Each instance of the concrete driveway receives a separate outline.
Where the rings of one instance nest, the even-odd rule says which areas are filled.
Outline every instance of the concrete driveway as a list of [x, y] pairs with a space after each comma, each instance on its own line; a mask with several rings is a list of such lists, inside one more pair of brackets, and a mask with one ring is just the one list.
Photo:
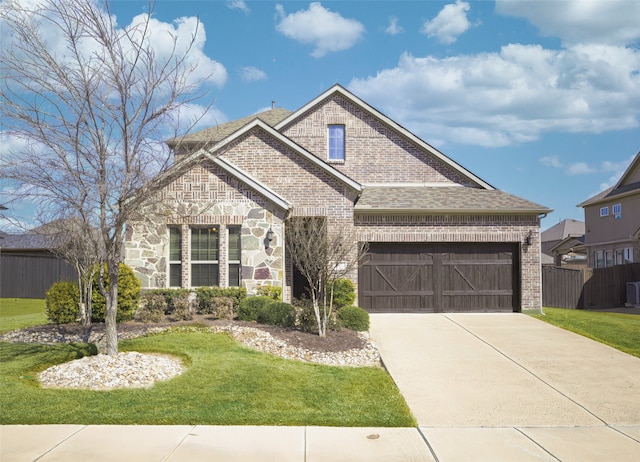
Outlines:
[[[372, 314], [371, 319], [371, 334], [379, 349], [385, 365], [404, 396], [436, 458], [445, 460], [491, 460], [549, 460], [636, 460], [640, 452], [640, 359], [522, 314]], [[482, 450], [489, 451], [484, 458]], [[447, 454], [450, 449], [457, 453]]]

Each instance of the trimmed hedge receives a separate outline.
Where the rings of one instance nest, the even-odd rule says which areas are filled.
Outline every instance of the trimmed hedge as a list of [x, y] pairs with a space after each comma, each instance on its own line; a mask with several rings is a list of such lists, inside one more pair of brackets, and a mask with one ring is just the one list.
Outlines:
[[238, 319], [242, 321], [258, 321], [258, 317], [261, 311], [263, 311], [267, 305], [277, 303], [272, 298], [265, 296], [252, 296], [244, 299], [240, 304], [238, 310]]
[[337, 310], [337, 317], [341, 325], [346, 328], [356, 331], [369, 331], [370, 322], [369, 313], [360, 307], [354, 306], [347, 306]]
[[68, 281], [55, 282], [46, 293], [45, 300], [47, 318], [52, 322], [56, 324], [63, 324], [76, 322], [79, 316], [79, 310], [80, 296], [78, 287], [76, 283]]
[[296, 309], [290, 304], [282, 302], [273, 302], [271, 303], [262, 305], [259, 309], [257, 320], [260, 323], [286, 327], [294, 327], [296, 323]]
[[233, 299], [233, 309], [237, 310], [242, 301], [247, 298], [246, 288], [242, 287], [231, 287], [227, 288], [213, 287], [201, 287], [196, 289], [195, 288], [197, 306], [199, 314], [216, 314], [216, 308], [219, 303], [215, 301], [216, 298], [223, 297]]
[[147, 292], [143, 294], [141, 304], [136, 314], [136, 319], [142, 322], [158, 322], [162, 321], [167, 310], [168, 305], [166, 297], [160, 294], [156, 294]]
[[258, 296], [267, 296], [278, 302], [282, 301], [282, 287], [269, 285], [264, 285], [257, 288], [256, 292]]

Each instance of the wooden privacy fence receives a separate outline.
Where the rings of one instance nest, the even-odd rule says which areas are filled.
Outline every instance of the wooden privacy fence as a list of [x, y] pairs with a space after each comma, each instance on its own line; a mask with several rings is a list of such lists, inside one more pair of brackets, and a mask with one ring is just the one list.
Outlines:
[[585, 282], [583, 290], [584, 309], [594, 309], [620, 307], [625, 305], [627, 296], [626, 287], [627, 282], [635, 282], [640, 281], [640, 263], [631, 263], [633, 264], [619, 265], [611, 267], [594, 269], [591, 277]]
[[0, 298], [44, 298], [46, 292], [54, 282], [65, 280], [76, 281], [77, 274], [74, 268], [61, 259], [53, 255], [45, 255], [41, 254], [35, 255], [19, 254], [15, 255], [0, 253]]
[[542, 300], [543, 306], [549, 307], [566, 308], [581, 308], [582, 303], [583, 277], [583, 271], [578, 269], [568, 269], [556, 267], [545, 267], [542, 268]]

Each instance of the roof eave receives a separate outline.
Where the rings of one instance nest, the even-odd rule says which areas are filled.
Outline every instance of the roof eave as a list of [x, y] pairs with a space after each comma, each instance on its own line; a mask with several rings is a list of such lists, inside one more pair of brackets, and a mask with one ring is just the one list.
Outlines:
[[400, 215], [398, 214], [423, 215], [513, 215], [539, 215], [551, 213], [554, 210], [545, 208], [535, 209], [436, 209], [414, 208], [382, 208], [356, 205], [354, 209], [356, 213]]

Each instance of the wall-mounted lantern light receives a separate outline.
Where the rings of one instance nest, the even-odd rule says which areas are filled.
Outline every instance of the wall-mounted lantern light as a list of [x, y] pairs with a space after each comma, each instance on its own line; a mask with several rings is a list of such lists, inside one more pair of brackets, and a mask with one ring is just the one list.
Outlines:
[[269, 243], [273, 240], [274, 234], [273, 229], [272, 231], [271, 227], [270, 227], [266, 234], [266, 239]]
[[531, 246], [533, 242], [533, 237], [531, 229], [526, 237], [525, 242], [528, 246]]

